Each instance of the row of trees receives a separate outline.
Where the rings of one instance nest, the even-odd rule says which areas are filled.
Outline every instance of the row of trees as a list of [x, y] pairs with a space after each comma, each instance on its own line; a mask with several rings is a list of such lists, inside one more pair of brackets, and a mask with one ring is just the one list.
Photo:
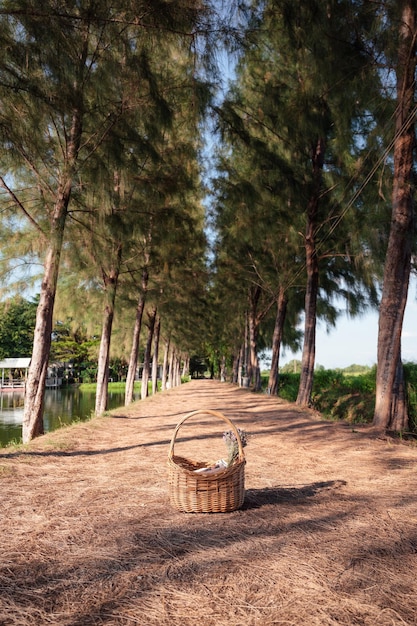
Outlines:
[[[22, 276], [41, 262], [40, 288], [22, 434], [25, 442], [42, 432], [43, 397], [54, 319], [70, 319], [101, 338], [98, 359], [96, 413], [106, 408], [110, 354], [129, 355], [125, 402], [131, 402], [140, 341], [143, 345], [145, 364], [158, 361], [161, 342], [172, 367], [192, 353], [208, 355], [222, 369], [232, 362], [235, 379], [244, 373], [256, 390], [260, 384], [258, 353], [264, 346], [273, 348], [269, 392], [277, 393], [280, 348], [304, 343], [298, 404], [309, 404], [314, 374], [316, 321], [319, 316], [334, 324], [338, 314], [335, 298], [344, 298], [350, 315], [377, 304], [382, 287], [375, 424], [380, 428], [404, 429], [407, 419], [402, 380], [400, 337], [414, 242], [413, 214], [414, 82], [416, 56], [416, 9], [412, 0], [356, 1], [294, 3], [288, 0], [251, 1], [231, 26], [207, 1], [156, 2], [149, 0], [60, 1], [6, 0], [0, 8], [0, 112], [2, 216], [0, 226], [2, 275]], [[202, 142], [209, 110], [218, 124], [216, 173], [211, 182], [210, 225], [214, 246], [209, 257], [206, 234]], [[217, 76], [210, 49], [211, 39], [219, 46], [222, 35], [237, 55], [236, 77], [222, 101], [210, 99]]]
[[101, 326], [95, 411], [100, 414], [106, 407], [110, 348], [117, 297], [126, 314], [123, 321], [134, 327], [126, 400], [131, 400], [143, 317], [149, 328], [145, 360], [153, 344], [156, 355], [162, 324], [164, 340], [171, 344], [171, 358], [178, 353], [181, 342], [186, 346], [184, 302], [181, 297], [182, 285], [188, 284], [187, 293], [196, 292], [196, 305], [206, 271], [204, 224], [198, 163], [199, 123], [209, 89], [199, 81], [196, 54], [199, 29], [207, 30], [208, 9], [202, 2], [169, 3], [85, 0], [77, 2], [19, 0], [3, 2], [0, 11], [0, 111], [2, 151], [0, 185], [3, 189], [1, 234], [3, 267], [17, 258], [28, 264], [39, 259], [43, 264], [31, 363], [27, 381], [23, 430], [24, 442], [42, 433], [44, 389], [55, 313], [65, 308], [67, 316]]
[[[88, 335], [86, 328], [82, 322], [68, 319], [64, 321], [57, 320], [54, 324], [48, 365], [63, 378], [63, 384], [86, 383], [93, 383], [97, 381], [98, 369], [98, 356], [100, 348], [100, 335]], [[27, 357], [31, 354], [38, 302], [38, 297], [28, 300], [20, 296], [14, 296], [0, 302], [0, 359]], [[175, 359], [173, 350], [169, 351], [166, 344], [161, 352], [159, 365], [157, 361], [158, 356], [148, 364], [145, 378], [151, 377], [149, 388], [155, 393], [157, 389], [157, 381], [160, 380], [162, 390], [182, 383], [180, 378], [188, 375], [192, 367], [195, 373], [207, 370], [207, 363], [197, 365], [185, 355], [180, 359]], [[126, 352], [122, 350], [112, 352], [109, 361], [109, 377], [114, 382], [126, 381], [129, 363], [126, 359]], [[142, 377], [143, 363], [146, 354], [146, 345], [141, 346], [137, 371]]]
[[335, 305], [343, 299], [351, 316], [379, 303], [382, 284], [378, 346], [378, 371], [374, 425], [381, 429], [404, 430], [408, 423], [401, 358], [401, 331], [415, 240], [414, 217], [415, 83], [417, 25], [415, 2], [359, 2], [353, 1], [296, 3], [283, 0], [267, 0], [255, 6], [246, 35], [246, 47], [237, 61], [236, 77], [217, 112], [223, 141], [218, 152], [218, 174], [213, 181], [213, 224], [218, 234], [215, 267], [219, 305], [235, 322], [219, 329], [219, 336], [245, 368], [255, 390], [260, 387], [258, 352], [261, 344], [273, 347], [269, 391], [277, 393], [280, 348], [283, 342], [291, 346], [300, 339], [295, 331], [303, 325], [302, 369], [297, 404], [306, 405], [310, 402], [314, 374], [316, 318], [320, 317], [333, 325], [339, 313]]

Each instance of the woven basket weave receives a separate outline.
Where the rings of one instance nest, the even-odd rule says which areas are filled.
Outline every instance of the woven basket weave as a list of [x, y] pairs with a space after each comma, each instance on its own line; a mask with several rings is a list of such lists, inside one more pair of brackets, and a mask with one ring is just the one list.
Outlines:
[[[168, 478], [170, 502], [172, 506], [182, 512], [221, 513], [234, 511], [242, 506], [245, 494], [244, 483], [245, 460], [241, 438], [238, 430], [230, 420], [220, 412], [211, 410], [197, 410], [186, 415], [177, 425], [173, 434], [168, 455]], [[205, 463], [191, 460], [174, 454], [174, 447], [176, 438], [183, 423], [190, 418], [202, 414], [208, 414], [226, 422], [235, 435], [238, 443], [238, 457], [232, 465], [208, 475], [195, 473], [195, 470], [209, 466]]]

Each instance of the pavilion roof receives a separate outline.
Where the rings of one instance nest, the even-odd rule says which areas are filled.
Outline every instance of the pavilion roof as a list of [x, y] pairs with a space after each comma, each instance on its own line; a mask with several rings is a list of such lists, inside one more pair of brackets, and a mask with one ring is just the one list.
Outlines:
[[17, 358], [7, 358], [0, 360], [0, 370], [3, 369], [28, 368], [30, 363], [31, 359], [30, 357], [19, 357]]

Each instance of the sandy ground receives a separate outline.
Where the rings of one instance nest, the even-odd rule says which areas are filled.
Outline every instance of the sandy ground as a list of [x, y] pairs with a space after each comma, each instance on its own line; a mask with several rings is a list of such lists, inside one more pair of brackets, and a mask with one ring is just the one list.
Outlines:
[[[192, 382], [85, 423], [74, 425], [46, 435], [19, 449], [0, 449], [1, 524], [0, 583], [0, 624], [5, 626], [30, 625], [88, 626], [93, 625], [195, 626], [346, 625], [386, 626], [417, 624], [417, 512], [416, 491], [417, 447], [374, 436], [370, 429], [326, 422], [319, 416], [269, 396], [261, 395], [224, 383], [208, 380]], [[204, 409], [218, 410], [250, 435], [246, 455], [246, 498], [242, 510], [221, 514], [181, 513], [169, 506], [166, 459], [174, 428], [185, 413]], [[177, 435], [175, 451], [192, 458], [222, 454], [224, 423], [209, 416], [186, 422]]]

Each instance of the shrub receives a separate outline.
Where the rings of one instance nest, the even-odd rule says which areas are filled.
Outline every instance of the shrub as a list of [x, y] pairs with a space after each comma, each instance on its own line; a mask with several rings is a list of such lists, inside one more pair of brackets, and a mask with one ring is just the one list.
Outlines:
[[408, 404], [410, 431], [413, 432], [417, 432], [417, 364], [413, 363], [404, 363], [404, 372]]
[[278, 382], [278, 395], [282, 398], [286, 400], [291, 402], [295, 402], [297, 398], [299, 385], [300, 381], [300, 374], [294, 373], [286, 373], [284, 374], [280, 374]]
[[[320, 369], [315, 370], [312, 398], [312, 406], [326, 418], [333, 420], [345, 420], [353, 424], [372, 422], [374, 413], [376, 382], [376, 365], [372, 368], [364, 368], [361, 374], [359, 366], [355, 366], [353, 375], [351, 368], [330, 370]], [[410, 428], [411, 432], [417, 433], [417, 363], [404, 363], [404, 371], [407, 394]], [[278, 394], [281, 398], [290, 402], [295, 402], [297, 397], [300, 378], [300, 374], [282, 371], [279, 377], [279, 389]], [[268, 375], [262, 375], [262, 389], [266, 390], [268, 382]]]

